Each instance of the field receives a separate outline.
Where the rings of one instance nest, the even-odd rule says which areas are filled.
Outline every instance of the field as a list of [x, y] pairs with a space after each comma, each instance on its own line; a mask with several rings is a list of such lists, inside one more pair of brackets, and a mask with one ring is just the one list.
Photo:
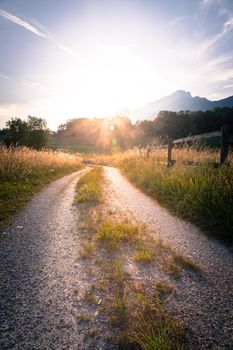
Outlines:
[[[120, 161], [119, 166], [127, 177], [137, 186], [148, 194], [155, 198], [164, 206], [170, 209], [173, 213], [198, 225], [205, 232], [209, 235], [233, 243], [233, 170], [232, 166], [225, 166], [214, 168], [210, 163], [218, 161], [218, 153], [209, 150], [199, 152], [189, 148], [181, 150], [175, 150], [174, 157], [177, 161], [176, 166], [167, 169], [167, 165], [157, 162], [165, 160], [165, 155], [164, 150], [154, 152], [149, 158], [132, 155]], [[187, 166], [182, 163], [183, 160], [189, 160], [202, 162], [203, 166]], [[232, 165], [232, 154], [230, 154], [229, 160]]]
[[[89, 155], [84, 158], [85, 162], [97, 164], [110, 165], [119, 167], [129, 180], [142, 190], [157, 200], [161, 204], [166, 207], [176, 215], [188, 220], [197, 225], [208, 235], [230, 243], [233, 243], [233, 199], [232, 195], [233, 191], [233, 155], [231, 152], [228, 157], [228, 166], [214, 168], [213, 164], [219, 162], [219, 152], [208, 149], [198, 151], [193, 147], [186, 147], [181, 149], [174, 149], [172, 157], [176, 160], [175, 166], [171, 168], [167, 168], [166, 164], [167, 154], [167, 150], [163, 149], [152, 151], [148, 157], [146, 153], [137, 149], [122, 153], [110, 155]], [[182, 163], [187, 160], [195, 162], [200, 162], [202, 166], [187, 166]]]
[[9, 220], [10, 216], [21, 208], [33, 194], [41, 188], [41, 186], [59, 177], [70, 173], [81, 168], [80, 158], [73, 155], [55, 152], [41, 151], [37, 151], [25, 148], [12, 148], [8, 149], [1, 146], [0, 151], [0, 224]]

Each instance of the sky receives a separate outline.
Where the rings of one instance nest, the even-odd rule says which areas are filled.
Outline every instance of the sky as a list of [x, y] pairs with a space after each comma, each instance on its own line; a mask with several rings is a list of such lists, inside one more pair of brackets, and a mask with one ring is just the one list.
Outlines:
[[0, 0], [0, 127], [4, 126], [6, 120], [12, 117], [25, 118], [29, 115], [45, 118], [52, 131], [69, 118], [82, 117], [104, 117], [118, 114], [125, 109], [134, 110], [180, 89], [191, 92], [193, 96], [201, 96], [214, 100], [233, 95], [233, 0], [71, 0]]

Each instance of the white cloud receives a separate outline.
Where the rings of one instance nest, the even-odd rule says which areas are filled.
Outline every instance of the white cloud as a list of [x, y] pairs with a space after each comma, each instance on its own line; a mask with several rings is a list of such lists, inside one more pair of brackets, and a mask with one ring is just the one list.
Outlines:
[[[0, 16], [12, 22], [41, 37], [49, 39], [52, 39], [52, 35], [48, 33], [47, 29], [45, 29], [42, 25], [38, 23], [37, 26], [33, 25], [26, 21], [25, 21], [18, 17], [2, 9], [0, 9]], [[84, 64], [85, 60], [77, 53], [62, 44], [57, 44], [57, 45], [60, 49], [68, 54], [73, 57], [80, 62]]]
[[0, 78], [8, 80], [12, 80], [12, 78], [4, 74], [1, 74], [0, 72]]
[[204, 41], [201, 45], [201, 47], [199, 53], [202, 54], [209, 50], [209, 49], [221, 39], [228, 33], [233, 29], [233, 17], [231, 17], [225, 22], [221, 31], [221, 32], [217, 34], [211, 38]]
[[52, 37], [47, 33], [36, 27], [14, 15], [2, 9], [0, 9], [0, 16], [1, 16], [10, 21], [22, 27], [23, 27], [29, 31], [30, 31], [35, 34], [42, 37], [48, 38]]
[[67, 53], [76, 59], [80, 62], [84, 64], [85, 64], [85, 60], [77, 53], [72, 50], [61, 44], [58, 44], [58, 47], [63, 51]]
[[170, 26], [173, 26], [181, 22], [182, 21], [188, 17], [186, 16], [180, 16], [182, 17], [178, 17], [174, 19], [168, 23]]

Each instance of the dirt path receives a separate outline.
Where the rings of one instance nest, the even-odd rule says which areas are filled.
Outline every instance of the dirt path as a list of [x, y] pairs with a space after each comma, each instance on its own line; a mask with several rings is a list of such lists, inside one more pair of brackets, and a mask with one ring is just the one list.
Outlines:
[[108, 206], [114, 210], [122, 209], [147, 224], [149, 229], [154, 236], [161, 238], [166, 241], [177, 251], [185, 256], [190, 258], [199, 265], [204, 273], [205, 278], [196, 278], [192, 275], [183, 274], [180, 278], [175, 281], [177, 292], [175, 298], [170, 299], [168, 304], [175, 312], [177, 316], [184, 320], [185, 324], [191, 329], [193, 339], [196, 339], [200, 348], [207, 349], [233, 349], [233, 254], [229, 250], [219, 243], [208, 239], [197, 230], [194, 226], [187, 223], [174, 217], [165, 209], [161, 207], [154, 201], [140, 192], [123, 177], [116, 168], [105, 167], [105, 172], [108, 182]]
[[[105, 294], [95, 289], [101, 281], [101, 269], [108, 266], [105, 253], [101, 250], [89, 259], [82, 259], [81, 254], [84, 241], [95, 235], [87, 228], [84, 218], [86, 207], [74, 206], [75, 185], [83, 171], [62, 178], [54, 182], [33, 198], [27, 206], [14, 220], [13, 224], [6, 229], [0, 244], [0, 350], [17, 349], [29, 350], [33, 349], [116, 350], [110, 339], [115, 329], [110, 329], [108, 321], [101, 309], [105, 302]], [[148, 267], [138, 266], [129, 255], [129, 249], [122, 247], [122, 253], [125, 258], [124, 268], [129, 274], [132, 280], [143, 282], [146, 288], [155, 289], [158, 281], [162, 280], [175, 286], [176, 292], [166, 301], [167, 305], [189, 327], [190, 349], [233, 349], [233, 255], [223, 246], [202, 236], [195, 227], [175, 218], [151, 199], [144, 195], [128, 182], [115, 168], [105, 167], [106, 184], [105, 189], [106, 199], [102, 209], [107, 213], [111, 211], [139, 221], [148, 225], [149, 233], [166, 241], [177, 251], [189, 257], [199, 265], [204, 273], [204, 277], [188, 270], [183, 270], [178, 279], [170, 276], [156, 266], [156, 261]], [[94, 289], [95, 302], [88, 300], [88, 293]], [[97, 265], [102, 261], [102, 265]]]
[[[83, 233], [79, 218], [79, 209], [73, 205], [75, 184], [83, 171], [65, 177], [54, 182], [33, 198], [27, 206], [15, 219], [12, 225], [7, 228], [0, 245], [0, 345], [0, 349], [21, 349], [25, 350], [40, 349], [103, 349], [102, 339], [96, 339], [96, 335], [103, 333], [102, 324], [95, 325], [95, 307], [86, 304], [82, 300], [82, 296], [94, 281], [96, 277], [88, 275], [84, 269], [83, 262], [79, 260], [80, 248], [80, 237]], [[90, 331], [89, 319], [84, 318], [86, 312], [94, 318]], [[93, 332], [95, 326], [97, 331]]]

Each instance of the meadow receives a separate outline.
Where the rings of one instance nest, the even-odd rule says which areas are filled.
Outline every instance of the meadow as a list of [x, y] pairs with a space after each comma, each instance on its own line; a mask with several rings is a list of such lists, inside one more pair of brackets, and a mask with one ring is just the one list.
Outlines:
[[[208, 235], [230, 243], [233, 243], [233, 170], [232, 166], [233, 155], [229, 154], [227, 165], [220, 167], [212, 166], [218, 161], [219, 153], [209, 150], [198, 151], [190, 147], [174, 150], [173, 156], [177, 163], [172, 167], [168, 168], [165, 163], [166, 157], [166, 150], [156, 150], [148, 157], [144, 155], [132, 154], [118, 161], [118, 165], [127, 178], [143, 191], [157, 200], [160, 204], [169, 209], [172, 213], [189, 221], [199, 226]], [[183, 163], [185, 160], [201, 162], [201, 166], [190, 166]]]
[[[167, 149], [155, 149], [148, 154], [146, 149], [142, 150], [136, 148], [123, 153], [108, 154], [104, 155], [92, 154], [84, 156], [84, 162], [89, 163], [115, 166], [119, 167], [125, 176], [140, 189], [155, 199], [163, 206], [169, 209], [172, 213], [189, 221], [200, 227], [202, 231], [208, 235], [230, 243], [233, 241], [233, 152], [229, 152], [227, 165], [220, 167], [213, 166], [219, 162], [219, 151], [211, 149], [198, 149], [196, 145], [173, 149], [172, 158], [177, 161], [173, 167], [168, 168], [166, 164], [167, 158]], [[186, 160], [202, 164], [198, 166], [184, 164]]]
[[19, 148], [10, 148], [0, 147], [0, 225], [9, 221], [10, 216], [17, 212], [31, 197], [34, 193], [40, 190], [43, 185], [64, 175], [68, 174], [81, 168], [81, 161], [79, 157], [80, 156], [48, 151], [37, 151], [23, 147]]

